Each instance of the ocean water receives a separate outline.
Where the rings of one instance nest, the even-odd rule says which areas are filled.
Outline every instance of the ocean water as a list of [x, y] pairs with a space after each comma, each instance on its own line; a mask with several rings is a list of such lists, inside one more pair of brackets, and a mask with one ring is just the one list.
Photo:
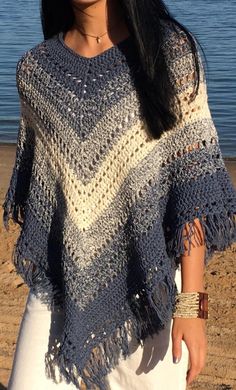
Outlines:
[[[167, 0], [166, 3], [175, 18], [189, 29], [197, 38], [205, 52], [208, 64], [207, 80], [208, 90], [208, 99], [213, 119], [219, 135], [222, 152], [224, 157], [236, 157], [236, 39], [235, 21], [236, 17], [236, 0], [226, 0], [222, 2], [210, 0], [180, 0], [176, 2]], [[0, 130], [0, 142], [8, 142], [15, 143], [17, 138], [19, 115], [19, 104], [15, 78], [15, 69], [17, 60], [24, 52], [43, 40], [40, 21], [40, 0], [1, 0], [0, 5]]]

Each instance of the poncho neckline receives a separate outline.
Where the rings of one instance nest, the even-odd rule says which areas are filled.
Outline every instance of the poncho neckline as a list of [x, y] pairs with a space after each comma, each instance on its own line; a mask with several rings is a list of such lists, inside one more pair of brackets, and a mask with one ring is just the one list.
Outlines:
[[[189, 242], [190, 251], [193, 237], [196, 244], [198, 233], [196, 218], [201, 222], [205, 239], [205, 265], [209, 262], [216, 250], [223, 251], [236, 240], [236, 192], [223, 160], [217, 132], [208, 106], [206, 82], [201, 64], [199, 91], [193, 102], [189, 98], [194, 86], [193, 75], [195, 68], [190, 46], [184, 32], [176, 31], [170, 23], [166, 23], [163, 30], [164, 38], [162, 47], [170, 79], [177, 98], [175, 103], [177, 124], [158, 139], [154, 139], [148, 131], [133, 73], [133, 45], [127, 40], [90, 60], [74, 53], [63, 46], [57, 35], [40, 43], [25, 53], [17, 63], [16, 78], [21, 110], [15, 161], [9, 186], [3, 205], [3, 223], [9, 229], [9, 219], [20, 225], [21, 231], [12, 255], [13, 263], [29, 288], [52, 309], [62, 308], [64, 312], [64, 326], [60, 338], [50, 339], [45, 357], [45, 367], [48, 376], [57, 382], [56, 367], [68, 383], [72, 382], [81, 390], [83, 381], [89, 389], [109, 390], [106, 376], [118, 363], [121, 358], [127, 358], [131, 352], [128, 340], [129, 333], [142, 345], [147, 336], [160, 332], [171, 320], [176, 297], [175, 271], [185, 250], [185, 240]], [[183, 230], [187, 223], [190, 227], [188, 236], [183, 238]], [[181, 113], [177, 110], [180, 101]]]
[[[88, 57], [81, 54], [77, 52], [70, 47], [65, 43], [64, 36], [64, 32], [60, 31], [57, 35], [57, 37], [62, 46], [65, 50], [64, 50], [64, 54], [67, 55], [71, 54], [73, 57], [78, 58], [86, 63], [87, 62], [94, 62], [101, 61], [108, 56], [112, 55], [116, 56], [116, 51], [123, 48], [125, 46], [129, 45], [131, 42], [131, 37], [130, 35], [123, 39], [117, 43], [106, 49], [102, 52], [94, 56]], [[58, 50], [60, 50], [59, 47]], [[66, 50], [67, 53], [65, 53]]]

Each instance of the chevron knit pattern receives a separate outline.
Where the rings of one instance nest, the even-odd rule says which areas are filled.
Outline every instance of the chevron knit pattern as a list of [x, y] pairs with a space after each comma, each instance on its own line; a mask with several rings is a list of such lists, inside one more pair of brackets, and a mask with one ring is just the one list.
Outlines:
[[[170, 24], [166, 23], [163, 47], [170, 77], [181, 107], [176, 126], [155, 140], [150, 134], [140, 108], [140, 100], [134, 84], [132, 69], [132, 44], [130, 36], [98, 55], [90, 58], [78, 54], [65, 44], [62, 32], [27, 51], [18, 61], [16, 72], [21, 109], [15, 162], [9, 187], [4, 202], [4, 225], [8, 230], [10, 218], [22, 227], [12, 255], [16, 269], [30, 288], [52, 307], [63, 306], [65, 313], [64, 329], [60, 339], [52, 342], [45, 356], [46, 373], [57, 382], [63, 377], [68, 383], [73, 382], [80, 390], [82, 379], [89, 389], [107, 390], [106, 376], [118, 363], [119, 359], [129, 356], [128, 332], [133, 333], [141, 345], [147, 336], [159, 332], [172, 317], [177, 289], [174, 280], [174, 273], [185, 250], [183, 231], [185, 226], [191, 226], [186, 239], [190, 247], [199, 230], [196, 220], [201, 222], [205, 239], [205, 265], [216, 250], [223, 251], [236, 240], [236, 193], [223, 161], [218, 136], [208, 105], [206, 81], [202, 65], [198, 96], [191, 102], [189, 98], [194, 88], [194, 63], [189, 44], [183, 32], [177, 33]], [[55, 373], [59, 367], [59, 378]]]

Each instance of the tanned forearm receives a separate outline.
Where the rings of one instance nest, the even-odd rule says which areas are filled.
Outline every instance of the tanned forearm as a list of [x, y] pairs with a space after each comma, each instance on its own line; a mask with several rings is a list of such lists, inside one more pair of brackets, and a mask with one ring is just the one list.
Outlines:
[[[199, 220], [195, 219], [196, 224], [195, 229], [197, 228], [197, 240], [192, 236], [191, 240], [193, 244], [191, 247], [190, 255], [188, 255], [188, 250], [189, 244], [187, 240], [185, 240], [185, 247], [186, 251], [181, 257], [181, 281], [182, 279], [181, 288], [181, 292], [190, 292], [199, 291], [204, 292], [204, 262], [205, 248], [203, 231]], [[189, 230], [188, 224], [186, 226], [183, 233], [185, 235]]]

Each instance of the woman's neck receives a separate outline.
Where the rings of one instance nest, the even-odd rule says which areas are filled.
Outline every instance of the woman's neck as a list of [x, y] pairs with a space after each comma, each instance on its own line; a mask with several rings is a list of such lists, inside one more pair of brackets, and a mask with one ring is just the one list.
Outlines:
[[[64, 38], [66, 44], [76, 51], [83, 55], [88, 56], [96, 55], [126, 38], [129, 34], [128, 28], [127, 28], [119, 1], [115, 0], [72, 0], [72, 4], [75, 20], [73, 27], [67, 32]], [[99, 44], [95, 37], [101, 37]], [[90, 35], [84, 35], [83, 33], [88, 34]]]

